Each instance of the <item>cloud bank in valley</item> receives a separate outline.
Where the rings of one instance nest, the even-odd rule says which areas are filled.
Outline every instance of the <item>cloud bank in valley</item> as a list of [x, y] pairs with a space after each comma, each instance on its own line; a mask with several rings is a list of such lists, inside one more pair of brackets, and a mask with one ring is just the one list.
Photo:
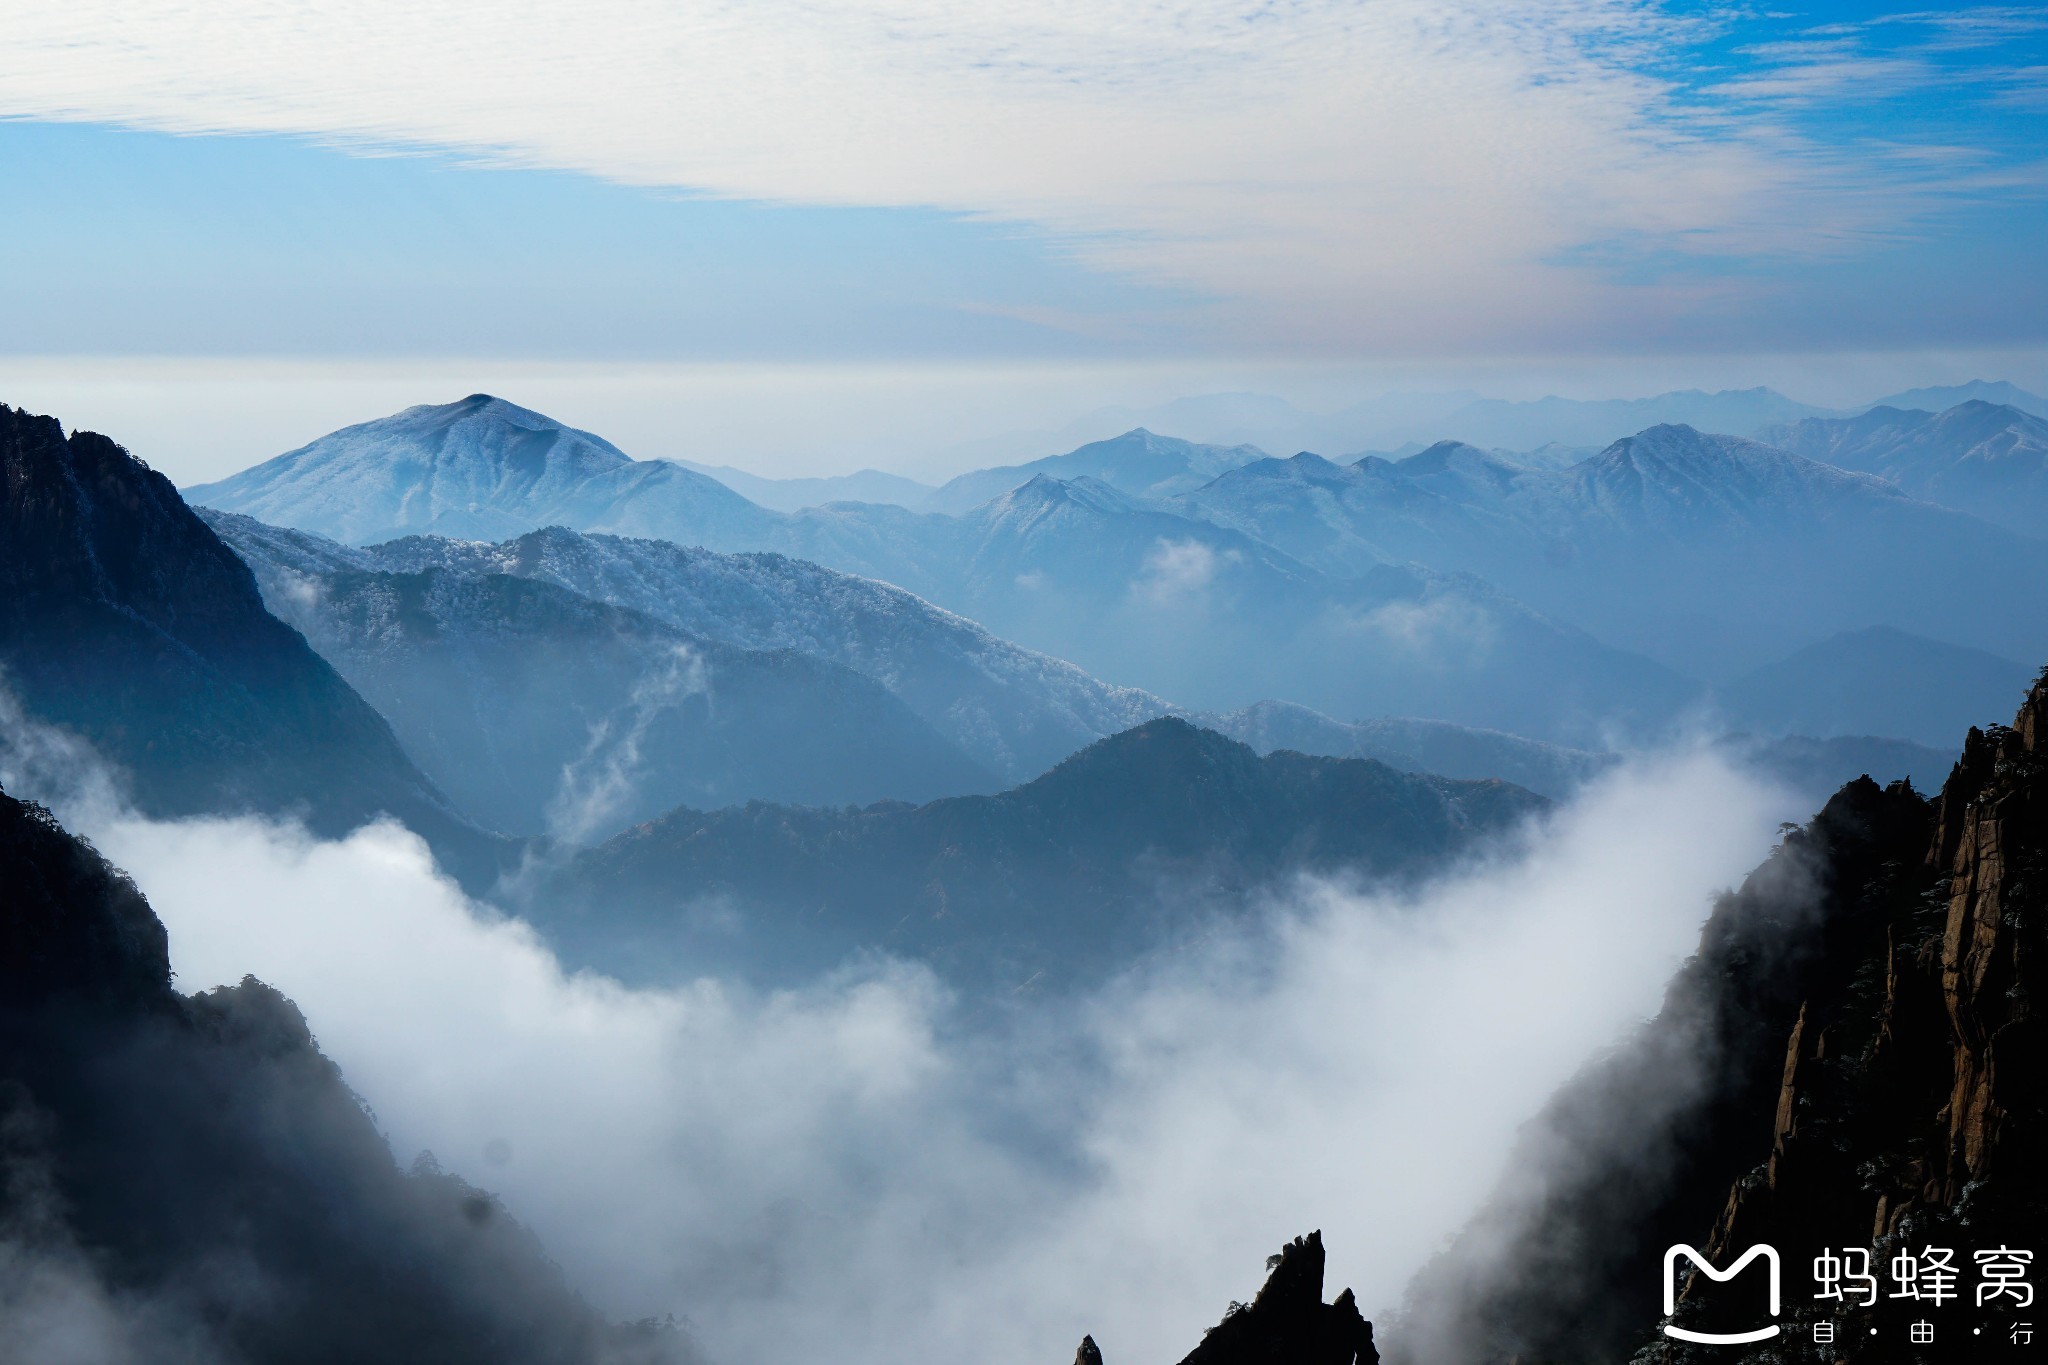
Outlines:
[[250, 820], [153, 824], [99, 810], [72, 814], [140, 883], [169, 927], [181, 989], [257, 975], [294, 997], [402, 1156], [430, 1148], [446, 1166], [498, 1191], [585, 1290], [618, 1315], [686, 1314], [717, 1359], [980, 1359], [999, 1365], [1061, 1358], [1086, 1329], [1117, 1359], [1171, 1358], [1259, 1279], [1261, 1258], [1287, 1237], [1322, 1226], [1333, 1249], [1332, 1274], [1383, 1313], [1411, 1274], [1490, 1189], [1517, 1126], [1585, 1058], [1651, 1011], [1708, 904], [1767, 847], [1779, 798], [1704, 755], [1637, 764], [1596, 786], [1542, 835], [1402, 902], [1311, 884], [1251, 926], [1126, 976], [1092, 999], [1025, 1006], [997, 1027], [969, 1027], [942, 986], [919, 966], [857, 962], [799, 991], [762, 995], [710, 979], [649, 991], [564, 973], [529, 931], [465, 903], [407, 833], [381, 826], [332, 844]]

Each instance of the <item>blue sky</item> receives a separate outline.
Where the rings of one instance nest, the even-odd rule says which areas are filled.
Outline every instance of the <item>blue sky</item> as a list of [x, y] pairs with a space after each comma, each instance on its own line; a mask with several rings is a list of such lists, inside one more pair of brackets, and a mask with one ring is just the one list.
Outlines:
[[1129, 312], [1174, 308], [1178, 293], [1079, 265], [1028, 225], [978, 222], [935, 210], [760, 205], [624, 186], [574, 172], [482, 168], [450, 154], [359, 155], [288, 136], [199, 136], [17, 119], [0, 125], [0, 254], [17, 264], [0, 279], [0, 307], [15, 321], [0, 344], [17, 353], [442, 354], [555, 358], [943, 356], [960, 351], [1026, 356], [1089, 346], [1088, 336], [1019, 319], [1014, 311], [1051, 306], [1114, 330]]
[[[1620, 0], [1505, 0], [1494, 6], [1110, 4], [1084, 23], [1059, 6], [964, 32], [941, 9], [826, 13], [809, 47], [780, 24], [668, 31], [626, 2], [589, 7], [590, 36], [566, 52], [550, 11], [511, 5], [490, 50], [506, 81], [401, 69], [364, 10], [361, 29], [252, 28], [261, 6], [219, 5], [214, 33], [167, 3], [29, 9], [0, 128], [0, 232], [9, 351], [809, 358], [1387, 352], [2033, 342], [2042, 339], [2048, 209], [2048, 12], [2034, 6], [1892, 11], [1834, 3], [1769, 11]], [[467, 41], [462, 6], [414, 23], [414, 46]], [[1266, 82], [1285, 76], [1314, 96], [1275, 100]], [[1525, 136], [1486, 121], [1499, 109], [1532, 125]], [[582, 71], [611, 72], [615, 91], [592, 92]], [[755, 60], [788, 84], [764, 96]]]
[[2048, 8], [1748, 7], [1682, 0], [1050, 0], [965, 9], [935, 0], [418, 4], [381, 0], [314, 8], [226, 0], [195, 10], [177, 0], [39, 0], [11, 10], [0, 99], [0, 379], [56, 357], [438, 364], [489, 375], [491, 363], [1093, 367], [1200, 364], [1205, 387], [1265, 387], [1260, 367], [1401, 367], [1411, 384], [1479, 365], [1881, 353], [2048, 352]]

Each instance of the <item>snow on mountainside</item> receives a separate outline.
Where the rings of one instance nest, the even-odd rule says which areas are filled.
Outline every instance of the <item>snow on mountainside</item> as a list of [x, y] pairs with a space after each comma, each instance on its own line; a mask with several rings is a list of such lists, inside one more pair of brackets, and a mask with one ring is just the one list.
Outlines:
[[325, 572], [337, 566], [412, 573], [433, 567], [470, 575], [500, 573], [549, 582], [596, 601], [627, 608], [705, 638], [758, 650], [791, 649], [836, 662], [877, 680], [969, 756], [1007, 781], [1025, 780], [1096, 739], [1177, 709], [1153, 695], [1100, 682], [1070, 663], [1017, 647], [900, 589], [776, 554], [729, 555], [662, 542], [583, 534], [554, 527], [499, 544], [414, 536], [368, 549], [350, 549], [313, 536], [208, 512], [219, 534], [246, 555]]
[[1002, 782], [933, 730], [879, 682], [833, 661], [788, 649], [751, 649], [694, 634], [642, 613], [593, 600], [550, 582], [498, 573], [392, 572], [375, 567], [377, 557], [299, 532], [277, 532], [233, 514], [206, 514], [256, 572], [267, 603], [387, 717], [409, 754], [468, 815], [504, 833], [582, 840], [685, 804], [708, 809], [750, 800], [834, 806], [995, 790]]
[[1966, 514], [1909, 497], [1893, 484], [1741, 438], [1661, 425], [1620, 441], [1590, 459], [1556, 472], [1519, 467], [1468, 446], [1445, 442], [1399, 462], [1370, 457], [1345, 466], [1307, 455], [1233, 470], [1175, 505], [1286, 551], [1329, 574], [1359, 574], [1381, 564], [1414, 561], [1479, 575], [1538, 608], [1695, 675], [1728, 677], [1852, 623], [1888, 625], [2023, 658], [2048, 649], [2048, 623], [2035, 596], [2020, 589], [2048, 570], [2042, 548]]
[[1848, 469], [1864, 471], [1891, 480], [1913, 496], [1965, 511], [2024, 535], [2048, 536], [2048, 419], [2016, 408], [1973, 399], [1936, 413], [1881, 406], [1847, 419], [1812, 419], [1767, 431], [1766, 438], [1786, 449]]
[[924, 506], [931, 510], [960, 514], [1045, 475], [1062, 480], [1093, 477], [1125, 494], [1146, 498], [1168, 497], [1196, 489], [1223, 472], [1265, 457], [1264, 452], [1251, 445], [1222, 446], [1201, 444], [1156, 434], [1140, 427], [1112, 439], [1089, 443], [1065, 454], [1047, 457], [1019, 465], [977, 470], [958, 476], [930, 495]]
[[414, 532], [496, 539], [555, 522], [641, 534], [683, 526], [757, 533], [773, 516], [713, 479], [665, 461], [634, 461], [605, 440], [492, 396], [477, 393], [453, 404], [421, 406], [341, 430], [222, 481], [184, 490], [187, 501], [311, 531], [352, 545]]

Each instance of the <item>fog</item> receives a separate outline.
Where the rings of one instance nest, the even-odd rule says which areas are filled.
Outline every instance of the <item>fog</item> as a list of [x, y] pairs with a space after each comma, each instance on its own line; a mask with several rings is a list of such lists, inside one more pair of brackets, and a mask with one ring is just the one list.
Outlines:
[[1589, 1057], [1651, 1013], [1710, 902], [1767, 851], [1784, 799], [1704, 753], [1632, 762], [1495, 857], [1403, 899], [1311, 882], [1196, 949], [1144, 965], [1085, 1000], [1034, 1004], [977, 1024], [923, 967], [880, 959], [853, 962], [799, 990], [762, 994], [710, 979], [649, 991], [563, 970], [532, 932], [465, 900], [406, 831], [377, 825], [336, 843], [254, 819], [152, 824], [87, 798], [64, 814], [137, 879], [169, 929], [179, 988], [193, 992], [252, 973], [294, 998], [407, 1163], [419, 1152], [501, 1194], [585, 1292], [613, 1314], [684, 1316], [718, 1361], [1064, 1361], [1087, 1330], [1112, 1362], [1178, 1359], [1233, 1299], [1249, 1298], [1281, 1241], [1320, 1226], [1331, 1246], [1330, 1291], [1353, 1284], [1369, 1315], [1395, 1306], [1406, 1281], [1495, 1185], [1518, 1126]]

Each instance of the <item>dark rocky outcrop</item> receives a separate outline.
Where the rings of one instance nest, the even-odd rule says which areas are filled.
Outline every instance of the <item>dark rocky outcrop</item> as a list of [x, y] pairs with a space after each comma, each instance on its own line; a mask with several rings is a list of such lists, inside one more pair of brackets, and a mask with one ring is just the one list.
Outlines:
[[209, 1365], [677, 1365], [690, 1358], [685, 1339], [668, 1326], [612, 1327], [572, 1292], [534, 1239], [491, 1195], [424, 1161], [405, 1174], [291, 1002], [255, 980], [186, 998], [171, 989], [166, 934], [136, 887], [40, 808], [0, 794], [0, 1355], [10, 1360], [94, 1359]]
[[670, 964], [721, 961], [777, 976], [807, 972], [867, 946], [918, 956], [978, 979], [1060, 986], [1094, 978], [1142, 952], [1206, 934], [1216, 918], [1299, 872], [1352, 873], [1382, 881], [1438, 871], [1481, 839], [1548, 807], [1542, 798], [1506, 783], [1451, 780], [1405, 773], [1370, 760], [1268, 754], [1168, 717], [1098, 742], [1034, 781], [999, 795], [829, 810], [755, 804], [713, 812], [678, 810], [588, 851], [537, 897], [531, 916], [571, 958], [630, 976], [660, 973]]
[[457, 815], [405, 756], [384, 720], [291, 629], [266, 612], [251, 572], [184, 503], [170, 482], [104, 436], [82, 431], [66, 437], [58, 420], [0, 406], [0, 672], [31, 718], [75, 732], [121, 769], [139, 810], [160, 817], [249, 812], [302, 815], [317, 833], [339, 834], [383, 812], [395, 816], [431, 842], [447, 866], [473, 884], [491, 881], [504, 850]]
[[[2048, 1139], [2041, 998], [2048, 867], [2048, 678], [2043, 675], [2011, 726], [1973, 731], [1940, 796], [1929, 802], [1905, 785], [1850, 784], [1717, 909], [1657, 1021], [1562, 1093], [1531, 1130], [1513, 1185], [1417, 1283], [1395, 1358], [1430, 1365], [1636, 1359], [1646, 1365], [1787, 1359], [1780, 1346], [1694, 1347], [1660, 1337], [1660, 1249], [1679, 1241], [1702, 1248], [1718, 1266], [1759, 1242], [1778, 1248], [1786, 1270], [1786, 1341], [1813, 1341], [1813, 1260], [1824, 1248], [1867, 1248], [1882, 1280], [1896, 1255], [1932, 1246], [1956, 1249], [1968, 1285], [1973, 1249], [2032, 1247], [2048, 1224], [2048, 1186], [2038, 1160]], [[2006, 1346], [1996, 1315], [1956, 1323], [1937, 1353], [1909, 1348], [1905, 1326], [1924, 1306], [1882, 1297], [1825, 1358], [1850, 1364], [1964, 1359], [1981, 1341], [1955, 1342], [1971, 1324]], [[1696, 1274], [1680, 1297], [1677, 1322], [1712, 1331], [1731, 1301]]]
[[[1345, 1289], [1333, 1303], [1323, 1303], [1325, 1252], [1319, 1231], [1296, 1239], [1270, 1260], [1268, 1279], [1251, 1304], [1233, 1303], [1223, 1319], [1206, 1333], [1200, 1344], [1182, 1360], [1181, 1365], [1379, 1365], [1372, 1324], [1361, 1317], [1351, 1290]], [[1091, 1337], [1084, 1337], [1074, 1365], [1102, 1365], [1102, 1357]]]

